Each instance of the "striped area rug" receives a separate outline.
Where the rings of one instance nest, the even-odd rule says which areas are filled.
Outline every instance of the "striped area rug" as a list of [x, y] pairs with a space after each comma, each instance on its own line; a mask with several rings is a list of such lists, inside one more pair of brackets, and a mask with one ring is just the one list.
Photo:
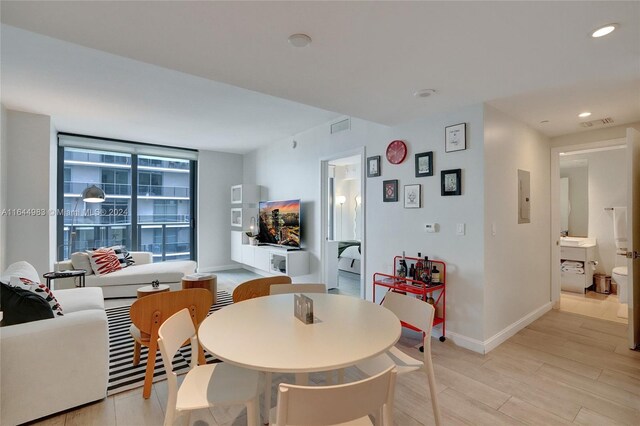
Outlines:
[[[106, 309], [109, 332], [109, 377], [107, 395], [111, 395], [138, 387], [143, 386], [148, 354], [148, 347], [142, 347], [140, 363], [137, 367], [132, 365], [134, 346], [134, 342], [129, 332], [131, 321], [129, 315], [130, 305]], [[188, 371], [191, 353], [190, 345], [186, 345], [180, 349], [173, 361], [174, 370], [179, 374]], [[231, 295], [224, 291], [218, 291], [216, 303], [211, 308], [209, 314], [233, 303]], [[166, 379], [166, 374], [159, 351], [156, 358], [154, 377], [154, 382]], [[220, 362], [214, 357], [205, 351], [207, 363]]]

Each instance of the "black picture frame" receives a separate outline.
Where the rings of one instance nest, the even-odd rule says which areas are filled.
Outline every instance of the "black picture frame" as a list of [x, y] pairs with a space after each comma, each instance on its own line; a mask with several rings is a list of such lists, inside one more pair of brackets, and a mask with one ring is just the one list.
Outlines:
[[383, 202], [398, 202], [398, 179], [395, 180], [389, 180], [383, 181]]
[[466, 123], [460, 123], [445, 127], [445, 153], [454, 152], [464, 150], [466, 150]]
[[367, 159], [367, 177], [377, 177], [381, 176], [381, 156], [377, 156], [368, 157]]
[[450, 169], [441, 171], [441, 196], [448, 196], [461, 195], [462, 191], [461, 190], [462, 183], [461, 178], [461, 169]]
[[433, 152], [432, 151], [428, 152], [419, 153], [415, 154], [415, 177], [422, 177], [433, 176], [434, 172], [433, 167]]

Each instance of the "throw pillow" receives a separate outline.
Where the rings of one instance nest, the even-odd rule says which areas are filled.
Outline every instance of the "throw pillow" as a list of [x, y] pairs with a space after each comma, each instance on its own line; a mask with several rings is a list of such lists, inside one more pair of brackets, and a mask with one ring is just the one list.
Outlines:
[[61, 306], [49, 288], [39, 282], [35, 282], [27, 278], [12, 276], [11, 279], [10, 285], [15, 288], [20, 288], [31, 292], [46, 300], [55, 316], [63, 316], [63, 311]]
[[10, 264], [0, 277], [0, 281], [9, 284], [12, 276], [23, 277], [27, 278], [33, 281], [39, 281], [39, 274], [32, 265], [25, 261], [20, 261]]
[[101, 248], [94, 251], [89, 252], [92, 269], [96, 275], [104, 275], [122, 269], [118, 258], [113, 250], [108, 248]]
[[7, 326], [45, 319], [54, 318], [53, 312], [50, 306], [42, 297], [22, 288], [16, 288], [4, 283], [0, 283], [0, 309], [3, 313], [3, 318], [0, 326]]
[[119, 261], [122, 268], [133, 265], [135, 263], [130, 253], [129, 253], [124, 245], [119, 245], [110, 247], [108, 248], [113, 249]]
[[70, 259], [74, 269], [85, 270], [87, 275], [93, 274], [92, 266], [90, 260], [89, 254], [85, 252], [76, 252], [71, 254], [71, 259]]

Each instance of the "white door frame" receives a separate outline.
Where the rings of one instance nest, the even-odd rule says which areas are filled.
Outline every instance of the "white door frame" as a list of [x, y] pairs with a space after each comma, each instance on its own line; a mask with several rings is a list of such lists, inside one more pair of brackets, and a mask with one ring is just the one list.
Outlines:
[[358, 148], [353, 149], [334, 154], [330, 156], [320, 158], [320, 207], [321, 213], [320, 217], [321, 223], [321, 272], [322, 282], [327, 282], [326, 269], [326, 244], [328, 236], [328, 201], [327, 197], [328, 171], [328, 166], [330, 161], [353, 156], [361, 156], [360, 179], [360, 185], [362, 226], [361, 241], [360, 282], [360, 297], [366, 299], [367, 295], [365, 286], [366, 242], [366, 167], [365, 163], [366, 159], [366, 148], [363, 146]]
[[551, 148], [551, 240], [552, 244], [551, 251], [551, 303], [554, 308], [559, 308], [560, 296], [560, 263], [560, 244], [559, 246], [561, 228], [560, 223], [560, 177], [559, 154], [562, 152], [571, 152], [594, 149], [626, 145], [626, 138], [613, 139], [595, 142], [555, 147]]

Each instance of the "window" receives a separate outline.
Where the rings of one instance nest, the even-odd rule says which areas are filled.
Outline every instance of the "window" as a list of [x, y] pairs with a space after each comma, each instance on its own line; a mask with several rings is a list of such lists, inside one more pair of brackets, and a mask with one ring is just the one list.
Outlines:
[[[60, 133], [59, 138], [59, 155], [64, 159], [61, 163], [58, 203], [67, 212], [58, 219], [58, 259], [68, 259], [72, 252], [123, 243], [131, 250], [151, 251], [155, 261], [195, 258], [195, 235], [193, 218], [195, 195], [193, 183], [196, 161], [179, 158], [150, 156], [127, 152], [137, 152], [145, 147], [114, 141], [107, 146], [124, 146], [123, 152], [115, 152], [87, 149], [86, 145], [92, 143], [105, 146], [102, 141], [68, 135]], [[93, 183], [105, 190], [106, 200], [102, 203], [85, 203], [81, 198], [82, 191]], [[195, 153], [186, 151], [186, 158], [195, 158]], [[79, 147], [66, 145], [76, 143], [78, 139], [82, 140]], [[165, 149], [153, 146], [154, 153]], [[170, 148], [166, 148], [167, 152], [177, 152]]]

